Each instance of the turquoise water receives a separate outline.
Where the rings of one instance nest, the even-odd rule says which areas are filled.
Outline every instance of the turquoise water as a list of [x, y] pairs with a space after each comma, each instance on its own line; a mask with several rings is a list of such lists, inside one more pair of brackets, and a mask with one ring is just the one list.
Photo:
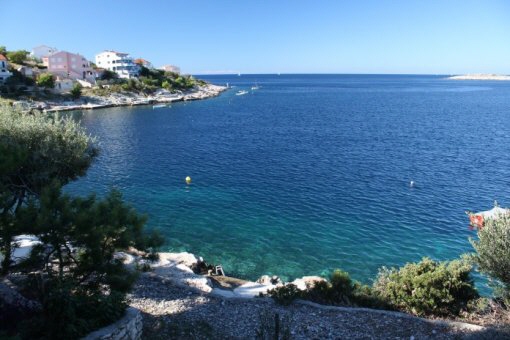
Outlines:
[[[150, 107], [116, 108], [84, 112], [80, 118], [83, 125], [101, 140], [102, 153], [85, 178], [69, 187], [74, 193], [103, 192], [113, 186], [120, 188], [129, 202], [149, 216], [148, 226], [161, 231], [167, 238], [166, 250], [193, 252], [212, 262], [223, 264], [227, 274], [252, 279], [264, 274], [276, 274], [288, 279], [305, 275], [326, 274], [335, 268], [342, 268], [359, 280], [370, 282], [380, 266], [396, 266], [428, 256], [437, 259], [452, 259], [472, 249], [467, 238], [474, 235], [469, 229], [465, 210], [490, 210], [495, 199], [507, 206], [510, 192], [510, 130], [510, 84], [506, 82], [451, 81], [436, 76], [303, 75], [207, 76], [210, 82], [237, 86], [218, 97], [210, 100], [174, 104], [171, 108], [157, 109]], [[246, 96], [235, 96], [239, 89], [251, 91]], [[183, 180], [187, 176], [192, 176], [193, 183], [188, 187]], [[258, 91], [249, 90], [254, 83], [262, 86]]]

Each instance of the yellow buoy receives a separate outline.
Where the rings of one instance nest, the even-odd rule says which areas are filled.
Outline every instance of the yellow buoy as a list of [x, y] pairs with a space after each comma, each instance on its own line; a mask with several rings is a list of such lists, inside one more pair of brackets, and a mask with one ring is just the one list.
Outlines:
[[186, 184], [188, 184], [188, 186], [191, 182], [191, 177], [189, 176], [188, 175], [185, 179]]

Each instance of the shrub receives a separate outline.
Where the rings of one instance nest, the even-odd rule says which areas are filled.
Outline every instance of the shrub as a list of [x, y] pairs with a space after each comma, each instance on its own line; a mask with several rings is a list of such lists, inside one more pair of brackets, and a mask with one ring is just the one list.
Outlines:
[[478, 296], [470, 275], [472, 267], [466, 260], [459, 260], [438, 262], [425, 258], [419, 263], [409, 263], [399, 269], [389, 269], [383, 268], [380, 272], [374, 285], [374, 289], [377, 294], [398, 309], [420, 315], [457, 315], [470, 301]]
[[268, 294], [278, 303], [282, 305], [290, 305], [293, 301], [301, 296], [301, 292], [296, 285], [292, 284], [287, 284], [287, 285], [279, 287], [273, 289], [268, 291]]
[[335, 270], [331, 275], [329, 281], [316, 281], [313, 285], [308, 287], [303, 291], [299, 290], [295, 285], [290, 284], [268, 291], [269, 295], [274, 298], [276, 302], [284, 305], [288, 305], [294, 300], [299, 298], [325, 304], [348, 306], [359, 306], [375, 308], [389, 308], [390, 306], [376, 294], [372, 288], [351, 279], [348, 273], [340, 270]]
[[478, 241], [470, 240], [476, 252], [473, 258], [479, 270], [497, 280], [495, 283], [496, 288], [496, 294], [506, 299], [507, 304], [510, 303], [510, 216], [504, 216], [497, 220], [487, 220], [483, 228], [478, 230]]
[[72, 98], [75, 99], [75, 100], [80, 98], [82, 94], [82, 87], [79, 83], [75, 83], [73, 87], [70, 92]]
[[46, 88], [54, 88], [55, 86], [55, 80], [52, 74], [48, 73], [43, 73], [39, 75], [36, 82], [38, 86]]

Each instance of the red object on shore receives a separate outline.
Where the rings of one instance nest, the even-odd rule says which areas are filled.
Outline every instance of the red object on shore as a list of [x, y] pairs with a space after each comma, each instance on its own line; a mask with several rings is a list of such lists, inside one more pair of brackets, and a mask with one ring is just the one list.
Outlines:
[[483, 215], [470, 214], [469, 216], [470, 222], [472, 229], [477, 228], [482, 228], [484, 223], [484, 220]]
[[496, 201], [493, 209], [476, 213], [466, 212], [468, 214], [470, 221], [470, 229], [474, 229], [478, 228], [479, 229], [483, 228], [485, 221], [491, 219], [498, 219], [502, 217], [510, 215], [510, 209], [504, 209], [498, 206]]

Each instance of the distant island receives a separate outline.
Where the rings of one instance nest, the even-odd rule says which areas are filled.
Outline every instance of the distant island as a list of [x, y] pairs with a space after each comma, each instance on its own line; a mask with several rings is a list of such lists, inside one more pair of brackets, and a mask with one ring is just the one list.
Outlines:
[[447, 79], [456, 80], [491, 80], [506, 81], [510, 80], [510, 75], [487, 74], [486, 74], [469, 74], [465, 75], [457, 75], [448, 77]]

